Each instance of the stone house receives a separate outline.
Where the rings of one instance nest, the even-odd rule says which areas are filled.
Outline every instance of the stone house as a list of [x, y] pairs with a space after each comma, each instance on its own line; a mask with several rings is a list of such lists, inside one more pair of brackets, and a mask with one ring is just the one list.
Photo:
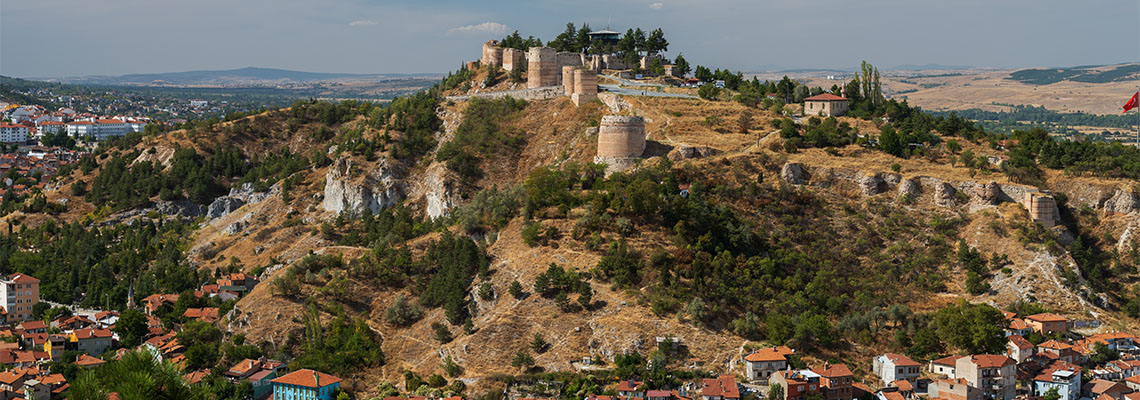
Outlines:
[[822, 94], [806, 98], [804, 100], [803, 114], [806, 116], [836, 117], [844, 115], [848, 110], [848, 99], [827, 93]]

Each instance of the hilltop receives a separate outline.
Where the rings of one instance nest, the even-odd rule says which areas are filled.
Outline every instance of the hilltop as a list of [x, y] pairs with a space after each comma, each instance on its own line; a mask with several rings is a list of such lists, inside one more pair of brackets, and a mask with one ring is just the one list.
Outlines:
[[[104, 146], [46, 190], [46, 201], [68, 204], [59, 215], [18, 211], [4, 217], [3, 227], [20, 232], [26, 258], [35, 245], [60, 246], [57, 226], [143, 230], [121, 241], [142, 240], [150, 228], [176, 230], [153, 251], [126, 255], [131, 268], [112, 268], [93, 259], [74, 268], [107, 269], [111, 283], [94, 274], [77, 274], [75, 282], [91, 291], [45, 291], [59, 301], [126, 303], [127, 288], [139, 281], [138, 295], [183, 291], [224, 272], [248, 272], [262, 281], [217, 322], [224, 332], [304, 365], [335, 369], [354, 393], [377, 394], [377, 380], [401, 384], [411, 372], [424, 377], [461, 367], [451, 378], [473, 393], [499, 393], [510, 375], [525, 372], [591, 371], [613, 366], [616, 356], [635, 351], [658, 358], [656, 338], [677, 337], [685, 350], [663, 360], [676, 369], [698, 360], [703, 370], [740, 374], [739, 356], [760, 345], [789, 344], [801, 350], [805, 361], [846, 361], [860, 378], [869, 376], [869, 357], [890, 350], [927, 358], [966, 349], [948, 337], [932, 348], [898, 339], [950, 328], [937, 326], [931, 314], [966, 300], [1007, 309], [1029, 304], [1079, 320], [1098, 320], [1104, 329], [1137, 327], [1136, 319], [1122, 310], [1134, 302], [1137, 214], [1135, 165], [1053, 167], [1053, 151], [1037, 133], [1022, 133], [1020, 148], [956, 119], [931, 119], [912, 109], [872, 99], [852, 107], [855, 115], [890, 109], [889, 116], [790, 119], [797, 107], [766, 96], [767, 84], [744, 82], [709, 99], [604, 94], [578, 106], [564, 96], [485, 99], [477, 95], [523, 89], [503, 71], [480, 67], [453, 74], [434, 88], [381, 107], [366, 103], [295, 102], [293, 106], [192, 129], [126, 137]], [[604, 115], [636, 115], [645, 119], [647, 150], [631, 170], [609, 174], [591, 162], [598, 151], [598, 126]], [[1042, 225], [1022, 206], [1024, 193], [1050, 189], [1059, 202], [1060, 219]], [[52, 261], [69, 253], [53, 248], [27, 267], [38, 276], [64, 276]], [[379, 345], [380, 358], [347, 346], [349, 336]], [[510, 364], [521, 352], [533, 357], [534, 369]], [[1032, 151], [1041, 163], [1026, 167], [1023, 151]], [[176, 273], [188, 276], [180, 285], [164, 277]], [[698, 89], [670, 88], [673, 93], [698, 95]], [[764, 97], [755, 103], [735, 95]]]

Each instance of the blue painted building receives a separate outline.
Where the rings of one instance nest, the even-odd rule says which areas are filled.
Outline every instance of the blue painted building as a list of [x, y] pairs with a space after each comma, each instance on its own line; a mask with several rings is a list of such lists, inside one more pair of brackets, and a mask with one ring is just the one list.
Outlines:
[[1056, 388], [1061, 400], [1077, 400], [1080, 398], [1081, 384], [1081, 371], [1080, 367], [1070, 364], [1062, 362], [1057, 362], [1052, 366], [1043, 371], [1034, 380], [1034, 395], [1039, 396], [1044, 396], [1051, 388]]
[[302, 369], [272, 380], [273, 400], [334, 400], [335, 393], [340, 387], [341, 379], [335, 376], [308, 369]]

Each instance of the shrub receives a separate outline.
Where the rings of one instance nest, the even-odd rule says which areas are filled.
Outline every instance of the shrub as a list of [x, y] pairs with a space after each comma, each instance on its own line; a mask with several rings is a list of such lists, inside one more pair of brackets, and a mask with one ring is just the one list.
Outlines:
[[478, 293], [480, 297], [484, 300], [494, 300], [494, 290], [492, 284], [489, 282], [483, 282], [480, 286]]
[[453, 340], [453, 336], [451, 332], [447, 327], [448, 326], [438, 322], [434, 322], [432, 326], [434, 333], [435, 339], [442, 344], [446, 344]]
[[408, 326], [422, 318], [423, 314], [423, 310], [419, 305], [411, 303], [405, 296], [401, 294], [395, 300], [392, 305], [385, 311], [385, 321], [393, 325], [400, 326]]
[[535, 247], [539, 244], [541, 231], [541, 225], [534, 222], [530, 222], [522, 229], [521, 236], [525, 244], [531, 247]]

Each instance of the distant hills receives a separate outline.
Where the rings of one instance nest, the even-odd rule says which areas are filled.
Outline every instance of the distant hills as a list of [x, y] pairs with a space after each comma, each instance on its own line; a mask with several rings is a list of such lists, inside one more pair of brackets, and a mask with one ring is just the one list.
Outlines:
[[358, 81], [379, 80], [410, 77], [436, 76], [439, 74], [360, 74], [308, 72], [269, 68], [248, 67], [239, 69], [223, 70], [204, 70], [166, 73], [132, 74], [117, 76], [95, 76], [73, 77], [50, 79], [51, 81], [78, 84], [97, 85], [139, 85], [172, 86], [217, 86], [246, 85], [254, 86], [327, 81]]
[[1067, 68], [1044, 68], [1019, 70], [1011, 73], [1009, 79], [1032, 85], [1046, 85], [1064, 81], [1070, 81], [1088, 83], [1105, 83], [1135, 80], [1140, 79], [1140, 64], [1133, 63], [1110, 66], [1082, 66]]

